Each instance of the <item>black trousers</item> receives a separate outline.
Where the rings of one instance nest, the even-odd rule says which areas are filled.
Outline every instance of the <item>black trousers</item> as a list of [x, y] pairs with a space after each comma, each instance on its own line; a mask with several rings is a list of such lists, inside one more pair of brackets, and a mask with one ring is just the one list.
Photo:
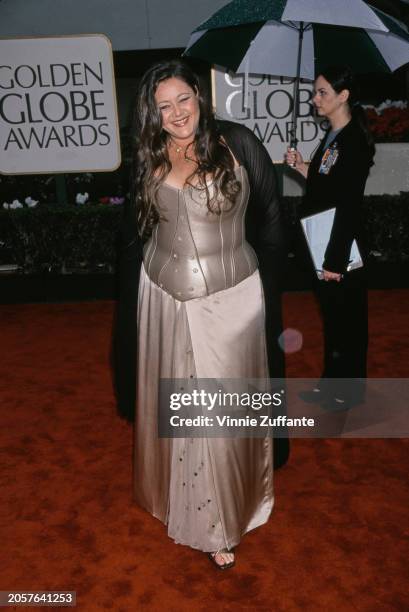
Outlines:
[[345, 274], [344, 278], [340, 282], [330, 281], [317, 281], [316, 293], [320, 304], [324, 331], [324, 361], [320, 387], [325, 388], [332, 396], [339, 397], [353, 401], [363, 401], [365, 392], [365, 380], [367, 373], [368, 325], [368, 304], [366, 274], [364, 269], [359, 269]]

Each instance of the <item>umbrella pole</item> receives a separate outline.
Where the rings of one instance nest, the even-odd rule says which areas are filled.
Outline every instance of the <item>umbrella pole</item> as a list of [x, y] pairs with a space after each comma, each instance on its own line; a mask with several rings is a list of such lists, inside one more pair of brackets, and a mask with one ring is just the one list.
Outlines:
[[294, 85], [293, 107], [292, 118], [291, 138], [290, 143], [290, 147], [292, 150], [296, 150], [298, 141], [296, 136], [297, 130], [297, 118], [298, 104], [299, 90], [300, 72], [302, 49], [304, 29], [304, 22], [300, 22], [298, 45], [297, 70]]

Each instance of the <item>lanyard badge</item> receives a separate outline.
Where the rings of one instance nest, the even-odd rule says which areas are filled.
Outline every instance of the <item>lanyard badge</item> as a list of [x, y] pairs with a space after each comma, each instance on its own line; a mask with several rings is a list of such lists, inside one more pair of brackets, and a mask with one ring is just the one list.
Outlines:
[[336, 141], [327, 147], [323, 155], [319, 169], [319, 173], [322, 174], [328, 175], [331, 169], [335, 164], [338, 158], [339, 152]]

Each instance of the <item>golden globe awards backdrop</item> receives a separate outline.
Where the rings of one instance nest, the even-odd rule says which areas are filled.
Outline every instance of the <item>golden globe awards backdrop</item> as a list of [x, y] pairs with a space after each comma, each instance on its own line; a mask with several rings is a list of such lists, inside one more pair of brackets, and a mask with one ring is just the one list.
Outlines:
[[[290, 141], [291, 119], [294, 101], [293, 96], [293, 87], [294, 79], [264, 75], [249, 74], [247, 84], [244, 74], [227, 73], [220, 69], [212, 69], [212, 78], [213, 102], [218, 117], [242, 123], [249, 127], [263, 143], [268, 151], [272, 160], [276, 162], [282, 162], [284, 153]], [[312, 82], [301, 82], [299, 93], [299, 105], [297, 127], [298, 149], [305, 159], [308, 160], [322, 138], [325, 124], [322, 119], [316, 120], [312, 103], [313, 87]]]
[[8, 174], [70, 172], [85, 171], [111, 171], [116, 169], [121, 161], [111, 42], [103, 34], [76, 36], [0, 39], [0, 172]]

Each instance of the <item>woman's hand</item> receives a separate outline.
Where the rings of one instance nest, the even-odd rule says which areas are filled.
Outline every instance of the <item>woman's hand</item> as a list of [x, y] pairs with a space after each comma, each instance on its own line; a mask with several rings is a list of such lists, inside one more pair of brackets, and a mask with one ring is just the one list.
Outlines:
[[323, 274], [323, 280], [326, 281], [333, 281], [340, 282], [343, 277], [343, 275], [339, 273], [328, 271], [324, 269], [322, 270]]
[[304, 161], [300, 153], [295, 149], [288, 147], [286, 153], [284, 157], [286, 164], [298, 171], [300, 173], [306, 178], [308, 173], [308, 165]]

